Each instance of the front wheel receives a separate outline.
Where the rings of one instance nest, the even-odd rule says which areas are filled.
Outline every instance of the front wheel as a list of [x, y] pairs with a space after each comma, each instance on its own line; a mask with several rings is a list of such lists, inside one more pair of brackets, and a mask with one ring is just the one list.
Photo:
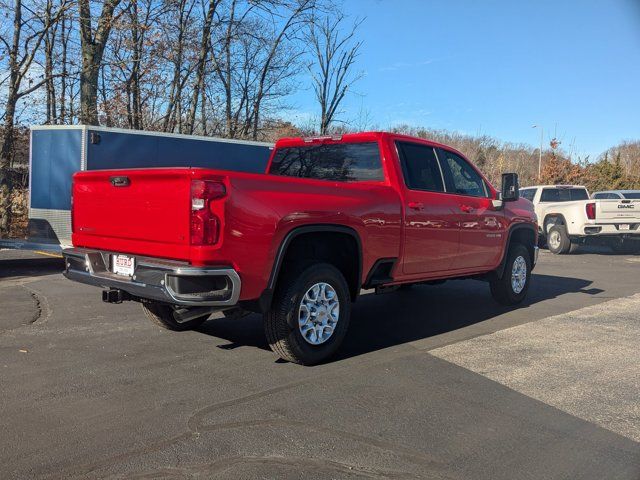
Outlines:
[[520, 303], [526, 296], [529, 287], [531, 272], [531, 258], [528, 250], [523, 244], [514, 244], [510, 248], [505, 269], [501, 278], [494, 278], [490, 283], [490, 289], [493, 297], [497, 302], [508, 306]]
[[349, 324], [351, 305], [348, 285], [342, 273], [332, 265], [323, 263], [312, 265], [303, 269], [293, 268], [290, 274], [283, 278], [277, 289], [270, 311], [266, 313], [264, 320], [265, 331], [270, 348], [284, 360], [304, 365], [317, 364], [333, 355], [343, 341]]

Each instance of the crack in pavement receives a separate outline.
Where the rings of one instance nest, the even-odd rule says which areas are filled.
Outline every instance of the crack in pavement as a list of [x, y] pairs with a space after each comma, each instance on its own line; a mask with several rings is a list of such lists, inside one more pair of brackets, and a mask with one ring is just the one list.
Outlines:
[[29, 323], [31, 325], [37, 324], [39, 325], [45, 323], [50, 318], [52, 311], [50, 304], [47, 297], [43, 293], [24, 284], [20, 285], [20, 286], [29, 292], [34, 301], [36, 305], [36, 312], [33, 318]]

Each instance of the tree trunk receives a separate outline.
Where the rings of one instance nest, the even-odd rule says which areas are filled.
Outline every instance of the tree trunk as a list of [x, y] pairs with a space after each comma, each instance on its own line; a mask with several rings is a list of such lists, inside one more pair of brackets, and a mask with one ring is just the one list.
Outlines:
[[140, 65], [142, 54], [142, 35], [140, 29], [138, 6], [137, 1], [132, 4], [133, 9], [132, 14], [132, 40], [134, 51], [134, 57], [130, 80], [130, 85], [126, 86], [128, 87], [131, 100], [132, 128], [138, 130], [142, 129], [141, 118], [140, 70]]
[[90, 0], [78, 0], [82, 58], [82, 66], [80, 74], [81, 88], [80, 86], [81, 106], [80, 120], [82, 124], [93, 125], [98, 125], [98, 111], [97, 107], [98, 89], [98, 80], [104, 51], [112, 26], [114, 10], [121, 0], [104, 0], [103, 7], [94, 35], [92, 26], [90, 6]]
[[196, 76], [188, 118], [187, 133], [192, 134], [195, 127], [195, 122], [200, 90], [204, 88], [204, 77], [207, 57], [209, 53], [210, 37], [211, 27], [217, 3], [217, 0], [210, 0], [209, 5], [205, 19], [199, 52]]
[[10, 167], [13, 151], [15, 108], [17, 99], [13, 98], [8, 100], [5, 113], [5, 118], [3, 132], [3, 139], [0, 154], [0, 196], [2, 200], [0, 207], [0, 236], [4, 236], [8, 233], [11, 214], [11, 206], [10, 195], [12, 188], [12, 184], [10, 176]]
[[97, 106], [98, 88], [99, 65], [96, 65], [94, 58], [93, 49], [86, 48], [83, 54], [83, 64], [80, 75], [80, 94], [81, 100], [80, 123], [87, 125], [99, 125]]
[[20, 81], [18, 61], [17, 61], [20, 42], [22, 23], [22, 5], [20, 0], [15, 0], [14, 7], [14, 26], [12, 47], [9, 53], [9, 66], [10, 70], [9, 81], [9, 88], [5, 110], [5, 115], [2, 144], [0, 148], [0, 193], [2, 200], [0, 206], [0, 236], [4, 236], [8, 233], [11, 210], [10, 194], [12, 186], [10, 176], [10, 166], [13, 150], [14, 128], [15, 114], [18, 97], [19, 81]]

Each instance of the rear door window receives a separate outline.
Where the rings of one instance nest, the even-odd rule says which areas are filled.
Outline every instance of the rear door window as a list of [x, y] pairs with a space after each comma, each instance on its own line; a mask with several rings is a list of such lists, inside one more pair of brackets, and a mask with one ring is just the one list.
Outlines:
[[277, 149], [271, 165], [269, 173], [275, 175], [338, 181], [383, 181], [384, 177], [378, 144], [374, 142], [367, 143], [352, 143], [324, 144], [294, 147], [285, 147]]
[[541, 195], [540, 202], [564, 202], [582, 200], [588, 200], [589, 198], [586, 189], [580, 188], [543, 188]]
[[439, 149], [439, 153], [446, 186], [447, 192], [463, 195], [479, 197], [484, 197], [488, 196], [485, 183], [480, 175], [465, 159], [454, 153], [443, 149]]
[[528, 188], [530, 189], [521, 189], [520, 192], [520, 196], [528, 200], [533, 202], [536, 193], [536, 189]]
[[444, 184], [442, 175], [434, 149], [429, 146], [406, 142], [397, 142], [396, 145], [400, 157], [401, 165], [406, 186], [410, 189], [417, 190], [444, 192]]

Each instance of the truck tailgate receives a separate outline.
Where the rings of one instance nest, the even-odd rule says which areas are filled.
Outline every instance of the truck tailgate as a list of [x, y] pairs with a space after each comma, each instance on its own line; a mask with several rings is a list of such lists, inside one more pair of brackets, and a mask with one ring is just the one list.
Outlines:
[[595, 202], [597, 203], [596, 218], [597, 221], [603, 220], [614, 221], [627, 221], [631, 223], [636, 223], [640, 222], [640, 200], [599, 200]]
[[174, 258], [188, 258], [189, 247], [190, 209], [190, 179], [192, 170], [187, 168], [169, 169], [110, 170], [81, 172], [74, 175], [72, 219], [75, 245], [115, 251], [128, 251], [132, 253], [148, 253], [154, 251], [158, 254]]

